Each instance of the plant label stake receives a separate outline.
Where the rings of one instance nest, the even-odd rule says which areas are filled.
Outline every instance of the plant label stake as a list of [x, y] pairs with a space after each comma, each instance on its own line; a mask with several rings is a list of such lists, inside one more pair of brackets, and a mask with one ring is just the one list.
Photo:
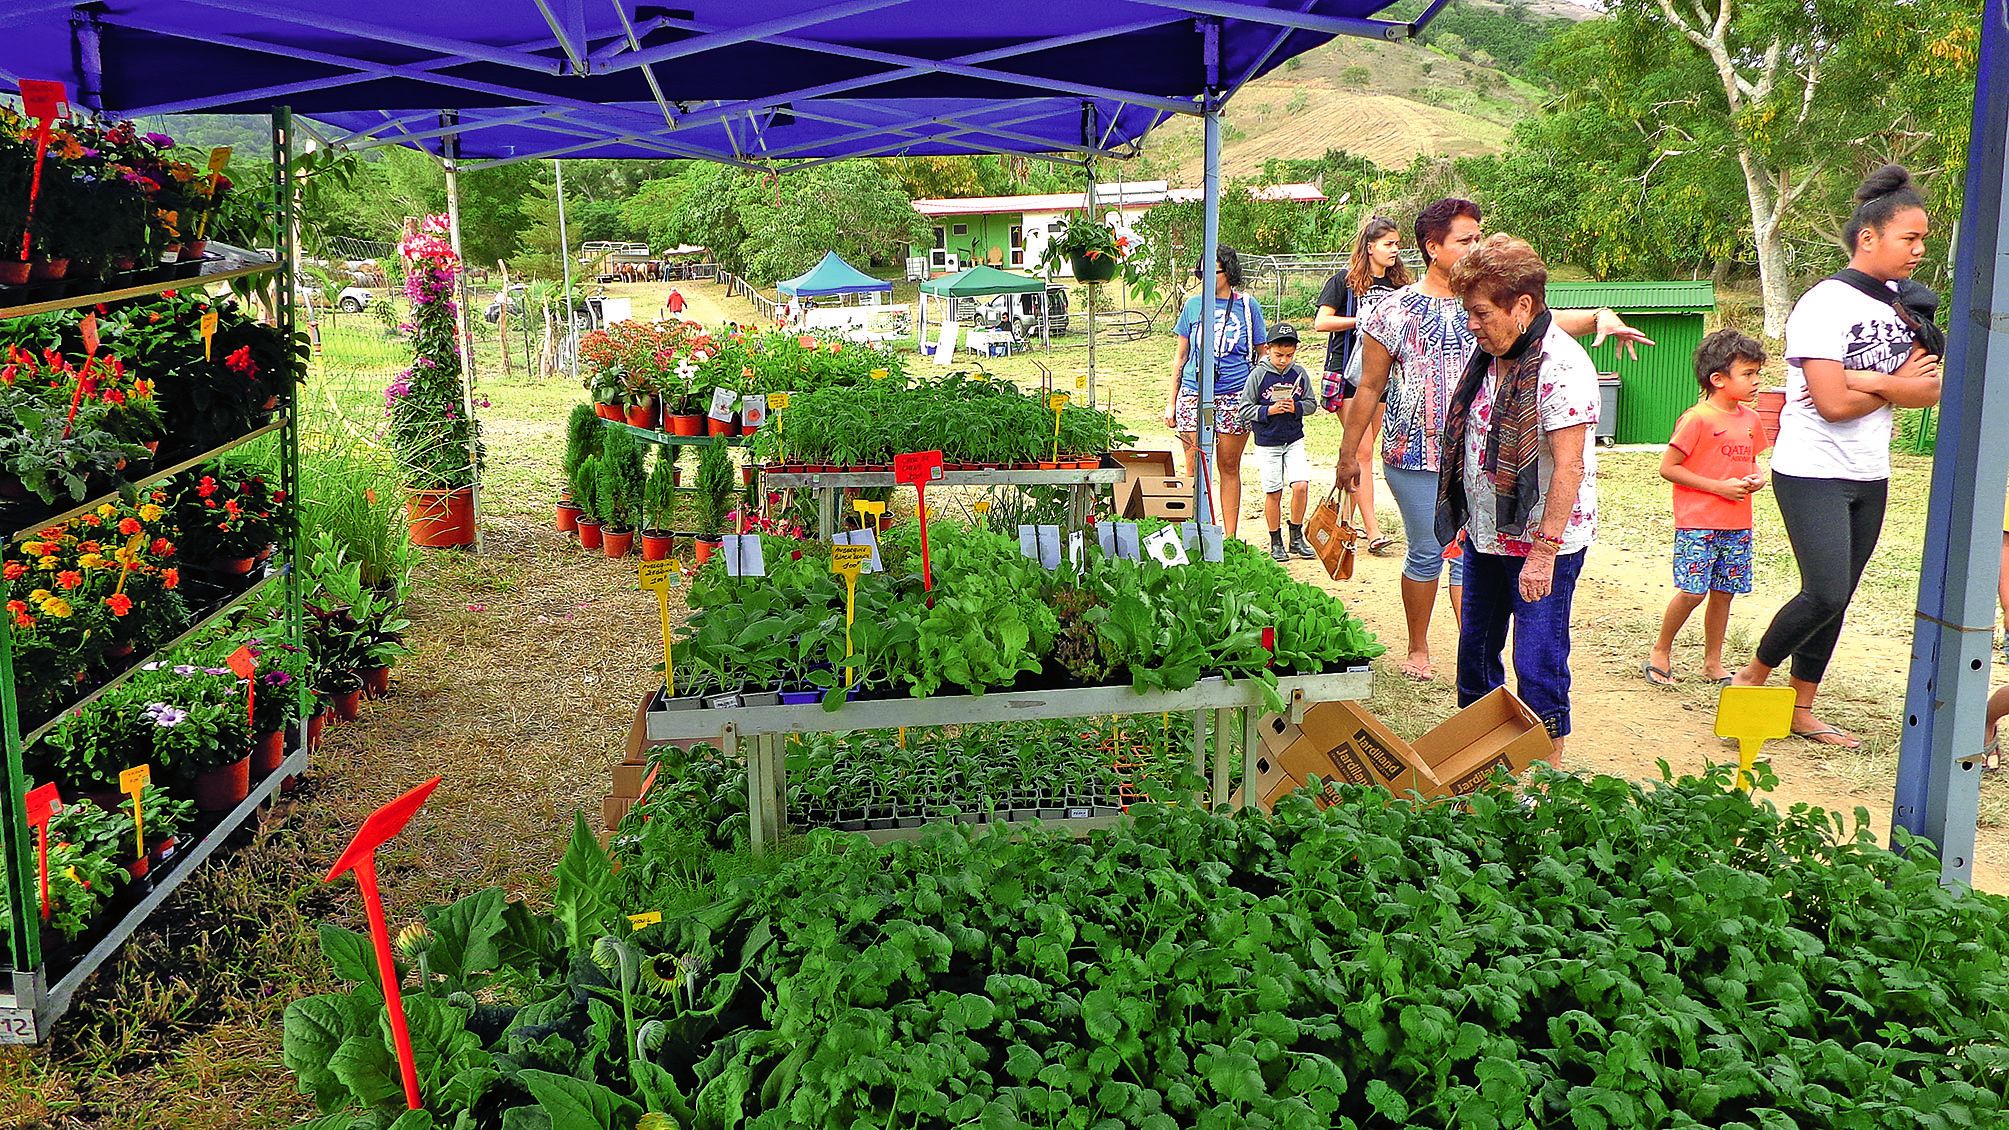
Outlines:
[[257, 658], [248, 645], [241, 645], [227, 658], [226, 663], [230, 670], [239, 677], [247, 681], [247, 728], [253, 727], [255, 723], [254, 711]]
[[932, 591], [932, 577], [929, 547], [927, 509], [925, 499], [925, 487], [927, 483], [941, 480], [943, 473], [943, 454], [939, 449], [894, 455], [894, 467], [896, 482], [903, 485], [913, 485], [917, 492], [917, 509], [923, 569], [924, 591]]
[[50, 781], [24, 794], [28, 825], [36, 829], [38, 838], [38, 860], [41, 916], [46, 919], [51, 913], [48, 879], [47, 858], [48, 825], [52, 815], [62, 807], [56, 783]]
[[215, 178], [216, 174], [222, 173], [227, 166], [232, 154], [232, 147], [228, 146], [214, 147], [210, 152], [207, 164], [207, 171], [210, 175], [207, 194], [209, 204], [197, 221], [194, 237], [199, 240], [205, 238], [208, 221], [213, 213], [217, 188]]
[[[843, 577], [846, 585], [846, 623], [845, 655], [847, 659], [854, 655], [851, 631], [855, 614], [856, 583], [861, 569], [872, 553], [872, 547], [859, 545], [832, 545], [831, 550], [831, 570]], [[848, 689], [853, 683], [855, 669], [847, 664], [845, 671], [845, 685]]]
[[1736, 781], [1736, 788], [1748, 790], [1755, 761], [1766, 740], [1785, 738], [1791, 734], [1791, 721], [1797, 695], [1791, 687], [1758, 687], [1724, 686], [1719, 695], [1715, 732], [1718, 737], [1734, 739], [1739, 743], [1740, 761]]
[[413, 1051], [399, 989], [398, 977], [377, 882], [374, 854], [376, 849], [401, 831], [442, 780], [435, 776], [382, 807], [365, 819], [347, 849], [338, 859], [324, 880], [331, 882], [345, 872], [353, 870], [364, 902], [408, 1109], [422, 1109]]
[[651, 911], [629, 915], [627, 917], [631, 924], [631, 932], [638, 931], [648, 926], [660, 923], [663, 917], [660, 911]]
[[832, 535], [831, 544], [869, 547], [871, 551], [861, 569], [861, 575], [884, 572], [883, 564], [875, 537], [870, 529], [861, 529], [838, 532]]
[[889, 370], [882, 368], [876, 368], [869, 371], [869, 378], [876, 381], [882, 381], [888, 378], [889, 374]]
[[1162, 565], [1168, 567], [1186, 566], [1189, 559], [1177, 526], [1167, 525], [1143, 541], [1143, 548]]
[[58, 81], [23, 79], [18, 83], [25, 116], [37, 119], [35, 135], [36, 149], [20, 257], [23, 262], [29, 259], [32, 246], [32, 227], [53, 120], [67, 114], [67, 98], [65, 85]]
[[722, 548], [729, 577], [756, 577], [765, 576], [764, 552], [760, 534], [755, 533], [724, 535]]
[[740, 408], [743, 429], [756, 430], [765, 423], [769, 406], [769, 397], [759, 394], [749, 394], [741, 397]]
[[205, 352], [205, 360], [213, 360], [213, 339], [218, 327], [219, 317], [219, 312], [212, 309], [201, 316], [199, 323], [201, 335], [203, 339]]
[[1269, 666], [1274, 666], [1275, 640], [1275, 626], [1266, 626], [1261, 629], [1261, 646], [1268, 655], [1264, 665]]
[[676, 560], [644, 561], [639, 566], [639, 588], [657, 595], [664, 651], [665, 688], [668, 695], [674, 697], [675, 692], [673, 662], [671, 653], [673, 633], [670, 619], [669, 600], [670, 590], [681, 577], [681, 565]]
[[118, 555], [118, 561], [121, 566], [115, 588], [115, 595], [122, 594], [123, 587], [131, 571], [136, 568], [140, 548], [145, 540], [145, 533], [133, 535], [122, 555]]
[[785, 464], [785, 416], [791, 397], [790, 392], [773, 392], [766, 395], [766, 407], [776, 414], [775, 419], [777, 431], [777, 460]]
[[87, 355], [85, 363], [78, 372], [77, 383], [66, 421], [64, 433], [66, 439], [71, 433], [75, 417], [82, 401], [90, 396], [94, 390], [96, 380], [90, 374], [99, 342], [95, 312], [86, 315], [79, 324], [79, 331], [86, 348]]
[[146, 855], [141, 800], [141, 794], [150, 782], [150, 765], [143, 763], [121, 771], [118, 780], [119, 789], [122, 794], [131, 796], [132, 800], [136, 839], [136, 859], [144, 859]]
[[1052, 460], [1058, 461], [1058, 451], [1062, 414], [1068, 402], [1069, 394], [1065, 392], [1052, 393], [1049, 399], [1049, 405], [1055, 416]]
[[881, 501], [874, 501], [860, 498], [852, 501], [853, 509], [858, 513], [861, 526], [869, 519], [875, 538], [882, 532], [882, 520], [887, 504]]

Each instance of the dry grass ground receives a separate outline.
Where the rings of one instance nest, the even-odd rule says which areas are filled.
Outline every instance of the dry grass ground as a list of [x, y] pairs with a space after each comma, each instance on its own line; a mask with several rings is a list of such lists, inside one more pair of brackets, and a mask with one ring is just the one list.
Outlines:
[[[399, 666], [393, 697], [367, 706], [361, 722], [331, 729], [304, 792], [245, 835], [241, 847], [195, 875], [84, 992], [48, 1047], [0, 1052], [0, 1126], [93, 1130], [273, 1127], [308, 1113], [280, 1059], [280, 1016], [286, 1001], [329, 987], [313, 931], [320, 921], [361, 926], [352, 883], [318, 881], [364, 814], [434, 772], [446, 783], [380, 861], [395, 924], [427, 904], [493, 884], [538, 901], [575, 810], [595, 811], [635, 700], [649, 682], [658, 647], [650, 604], [633, 587], [632, 564], [580, 555], [549, 528], [563, 415], [577, 393], [563, 382], [487, 384], [490, 463], [483, 553], [431, 552], [421, 567], [414, 616], [417, 653]], [[1689, 772], [1727, 755], [1710, 734], [1710, 696], [1699, 686], [1655, 691], [1638, 679], [1638, 662], [1667, 591], [1665, 495], [1650, 452], [1610, 452], [1602, 460], [1605, 529], [1591, 559], [1576, 625], [1577, 728], [1570, 764], [1637, 777], [1657, 775], [1657, 760]], [[1845, 637], [1830, 695], [1836, 717], [1869, 739], [1864, 751], [1847, 755], [1794, 741], [1771, 750], [1783, 782], [1773, 801], [1868, 809], [1880, 835], [1887, 820], [1911, 585], [1915, 582], [1926, 465], [1903, 459], [1884, 544]], [[1170, 446], [1160, 420], [1171, 345], [1163, 336], [1100, 350], [1099, 383], [1147, 446]], [[321, 426], [369, 443], [382, 373], [330, 364], [316, 380]], [[1311, 562], [1292, 567], [1304, 578], [1328, 585], [1386, 639], [1399, 638], [1395, 561], [1364, 556], [1354, 581], [1331, 585]], [[1759, 592], [1737, 609], [1732, 651], [1741, 651], [1792, 585], [1774, 513], [1761, 503]], [[1410, 683], [1381, 662], [1373, 707], [1402, 730], [1419, 733], [1454, 708], [1448, 682]], [[1992, 890], [2008, 887], [2002, 789], [1990, 782], [1977, 877]], [[747, 317], [751, 312], [706, 289], [690, 287], [704, 317]], [[1314, 456], [1329, 466], [1336, 432], [1330, 419], [1310, 425]], [[1040, 358], [1067, 379], [1086, 362], [1075, 348]], [[1445, 615], [1432, 642], [1447, 668], [1455, 645]], [[1032, 357], [991, 363], [994, 370], [1029, 379]], [[1679, 662], [1692, 667], [1697, 650], [1685, 642]]]

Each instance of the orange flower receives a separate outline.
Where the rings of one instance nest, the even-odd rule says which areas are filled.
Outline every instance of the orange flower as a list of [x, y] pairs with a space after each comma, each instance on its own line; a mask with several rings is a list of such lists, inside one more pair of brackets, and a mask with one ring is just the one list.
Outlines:
[[140, 522], [135, 517], [127, 516], [119, 524], [119, 532], [125, 536], [130, 536], [141, 532], [142, 527]]
[[110, 608], [115, 617], [123, 617], [131, 610], [133, 603], [131, 598], [122, 593], [115, 593], [104, 602]]
[[83, 583], [83, 578], [81, 573], [72, 570], [59, 573], [56, 580], [59, 587], [66, 590], [74, 589]]
[[0, 567], [0, 576], [9, 581], [17, 580], [27, 572], [25, 564], [18, 562], [7, 562], [4, 567]]
[[173, 589], [177, 587], [180, 579], [178, 569], [172, 568], [166, 568], [161, 571], [160, 576], [164, 588]]
[[817, 339], [813, 336], [804, 334], [800, 336], [798, 340], [799, 346], [804, 349], [813, 351], [817, 346]]

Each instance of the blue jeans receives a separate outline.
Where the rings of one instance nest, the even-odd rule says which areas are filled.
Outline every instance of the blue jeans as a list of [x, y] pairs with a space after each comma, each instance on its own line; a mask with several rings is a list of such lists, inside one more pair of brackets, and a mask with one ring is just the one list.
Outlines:
[[[1385, 477], [1402, 519], [1406, 546], [1403, 577], [1416, 582], [1432, 582], [1438, 580], [1446, 565], [1442, 555], [1444, 547], [1436, 538], [1435, 529], [1439, 473], [1434, 471], [1406, 469], [1383, 463]], [[1449, 583], [1455, 586], [1463, 583], [1465, 568], [1461, 558], [1451, 560]]]
[[1518, 584], [1525, 557], [1476, 553], [1468, 548], [1465, 557], [1468, 565], [1463, 593], [1463, 619], [1457, 659], [1457, 691], [1459, 707], [1468, 706], [1506, 683], [1502, 658], [1511, 622], [1517, 692], [1554, 738], [1570, 734], [1570, 620], [1574, 591], [1588, 551], [1558, 555], [1554, 568], [1551, 594], [1532, 604], [1521, 599]]

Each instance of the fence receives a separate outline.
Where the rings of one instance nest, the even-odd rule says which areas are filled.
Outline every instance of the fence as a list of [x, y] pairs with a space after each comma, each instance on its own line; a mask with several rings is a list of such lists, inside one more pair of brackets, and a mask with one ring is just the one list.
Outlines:
[[729, 294], [745, 299], [753, 305], [764, 320], [771, 321], [779, 317], [778, 312], [781, 304], [767, 298], [754, 286], [741, 277], [721, 269], [714, 268], [714, 277], [725, 284]]
[[[1285, 256], [1246, 255], [1242, 257], [1245, 289], [1263, 306], [1266, 319], [1308, 321], [1316, 314], [1318, 297], [1329, 277], [1349, 269], [1351, 252]], [[1423, 272], [1422, 255], [1414, 249], [1405, 248], [1399, 253], [1413, 276], [1420, 277]]]

